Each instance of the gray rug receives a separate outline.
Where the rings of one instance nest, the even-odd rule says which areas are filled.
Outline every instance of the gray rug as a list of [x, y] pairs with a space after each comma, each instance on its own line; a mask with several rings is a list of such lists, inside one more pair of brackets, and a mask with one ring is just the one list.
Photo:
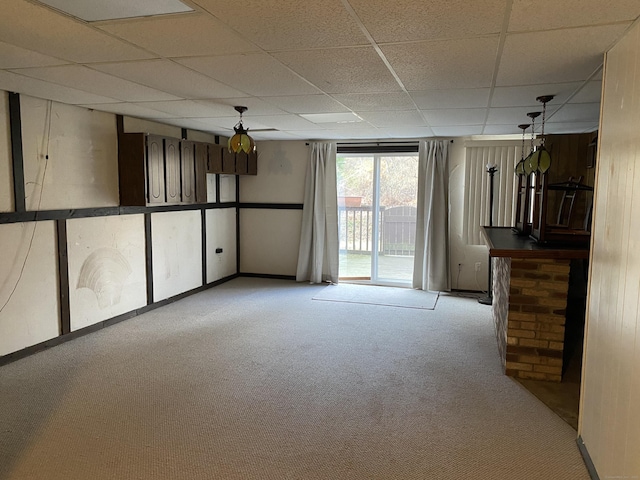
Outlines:
[[342, 283], [337, 285], [330, 285], [324, 288], [320, 293], [313, 297], [314, 300], [355, 303], [388, 306], [419, 309], [434, 310], [438, 299], [438, 293], [406, 288], [364, 285]]

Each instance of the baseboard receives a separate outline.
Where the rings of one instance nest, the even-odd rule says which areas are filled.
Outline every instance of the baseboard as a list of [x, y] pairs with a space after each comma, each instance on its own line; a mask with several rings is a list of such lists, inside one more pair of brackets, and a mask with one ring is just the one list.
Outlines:
[[97, 331], [110, 326], [135, 317], [139, 315], [172, 303], [197, 293], [204, 291], [239, 277], [238, 273], [232, 275], [171, 297], [123, 314], [96, 323], [91, 325], [22, 349], [5, 355], [0, 357], [0, 366], [13, 362], [50, 348]]
[[243, 273], [238, 274], [239, 277], [258, 278], [270, 279], [289, 280], [295, 281], [296, 277], [292, 275], [279, 275], [271, 274], [249, 273]]
[[589, 474], [592, 480], [601, 480], [592, 461], [585, 444], [581, 437], [582, 436], [578, 436], [577, 440], [576, 440], [578, 447], [588, 471]]

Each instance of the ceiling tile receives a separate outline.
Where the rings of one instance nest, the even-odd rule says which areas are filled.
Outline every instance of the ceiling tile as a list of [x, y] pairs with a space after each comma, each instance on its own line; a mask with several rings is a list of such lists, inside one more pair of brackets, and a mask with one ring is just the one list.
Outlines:
[[65, 66], [19, 69], [13, 71], [30, 77], [64, 85], [99, 95], [115, 98], [124, 101], [149, 101], [178, 99], [175, 96], [102, 73], [80, 65], [69, 65]]
[[423, 110], [422, 112], [430, 126], [464, 125], [475, 125], [484, 124], [485, 118], [487, 114], [487, 108], [480, 108], [478, 109], [450, 109], [428, 110]]
[[425, 126], [421, 127], [411, 126], [406, 127], [402, 126], [392, 126], [379, 129], [383, 132], [390, 138], [418, 138], [433, 137], [434, 135], [433, 131], [429, 127]]
[[422, 90], [452, 88], [478, 88], [491, 86], [498, 45], [499, 36], [477, 38], [457, 39], [446, 41], [420, 42], [409, 44], [383, 46], [382, 50], [392, 67], [400, 78], [407, 90]]
[[141, 118], [169, 118], [172, 116], [153, 109], [130, 103], [111, 103], [109, 104], [84, 104], [80, 106], [90, 109], [106, 112]]
[[378, 55], [372, 47], [353, 48], [282, 52], [274, 54], [275, 57], [322, 90], [328, 93], [362, 93], [399, 92], [401, 88]]
[[288, 113], [261, 99], [253, 97], [241, 97], [235, 98], [209, 100], [197, 100], [197, 102], [207, 106], [215, 110], [217, 115], [222, 117], [227, 116], [238, 117], [238, 112], [233, 108], [236, 106], [244, 106], [248, 109], [245, 115], [278, 115]]
[[[514, 125], [531, 123], [531, 119], [527, 115], [528, 112], [542, 112], [542, 105], [540, 104], [534, 106], [516, 107], [510, 107], [490, 108], [486, 124], [503, 125], [512, 124]], [[547, 116], [549, 116], [559, 107], [557, 106], [547, 105]], [[535, 119], [536, 126], [540, 124], [542, 120], [542, 116], [540, 116]]]
[[488, 105], [491, 88], [480, 88], [478, 89], [441, 89], [422, 91], [415, 91], [409, 92], [419, 109], [441, 109], [464, 108], [476, 108], [489, 106]]
[[3, 2], [0, 18], [0, 40], [30, 50], [43, 54], [79, 63], [117, 61], [137, 59], [152, 58], [153, 55], [118, 39], [112, 37], [71, 18], [55, 12], [47, 7], [36, 5], [25, 0], [13, 0], [9, 2]]
[[582, 86], [582, 82], [571, 82], [573, 83], [529, 85], [527, 86], [503, 87], [495, 87], [491, 103], [491, 107], [500, 107], [535, 106], [540, 105], [536, 100], [537, 96], [548, 95], [554, 95], [554, 98], [547, 104], [550, 105], [565, 103], [569, 97]]
[[117, 103], [119, 100], [89, 93], [64, 86], [0, 70], [0, 89], [55, 101], [75, 105], [90, 103]]
[[102, 24], [98, 27], [130, 42], [164, 57], [209, 55], [213, 53], [228, 54], [243, 53], [257, 51], [257, 47], [243, 38], [221, 22], [204, 13], [193, 13], [193, 14], [164, 17], [155, 17], [117, 23]]
[[65, 64], [69, 62], [45, 55], [40, 54], [36, 52], [2, 42], [0, 42], [0, 68], [4, 69], [49, 66]]
[[432, 0], [427, 2], [415, 0], [349, 0], [356, 13], [377, 43], [453, 38], [500, 33], [506, 6], [505, 0], [483, 0], [482, 5], [466, 0]]
[[433, 133], [437, 136], [444, 137], [455, 137], [473, 135], [481, 135], [483, 128], [481, 124], [476, 126], [455, 126], [433, 127], [432, 128]]
[[100, 65], [90, 65], [93, 69], [127, 80], [131, 81], [187, 99], [206, 98], [226, 98], [242, 96], [242, 92], [171, 61], [158, 59], [133, 62], [98, 64]]
[[275, 106], [287, 112], [299, 114], [310, 113], [336, 113], [349, 111], [346, 107], [326, 94], [319, 94], [317, 95], [279, 96], [275, 97], [263, 97], [262, 100]]
[[251, 135], [255, 140], [298, 140], [301, 138], [292, 133], [285, 132], [279, 131], [268, 131], [266, 132], [252, 132]]
[[588, 82], [570, 101], [570, 103], [598, 103], [601, 101], [602, 89], [602, 81], [600, 80]]
[[315, 128], [322, 128], [317, 125], [294, 114], [287, 114], [283, 115], [279, 115], [253, 116], [245, 115], [245, 123], [249, 126], [252, 121], [256, 121], [270, 128], [274, 128], [280, 130], [312, 130]]
[[[317, 89], [300, 78], [272, 57], [266, 54], [245, 54], [224, 56], [175, 59], [180, 63], [190, 68], [253, 96], [275, 96], [319, 93]], [[257, 76], [256, 72], [260, 72]]]
[[[522, 130], [518, 126], [513, 124], [507, 125], [486, 125], [483, 130], [483, 135], [508, 135], [515, 134], [522, 135]], [[530, 138], [528, 134], [527, 134], [526, 139], [526, 143], [528, 149]]]
[[187, 118], [203, 118], [217, 116], [217, 112], [215, 110], [200, 103], [197, 103], [191, 100], [177, 100], [173, 101], [156, 101], [135, 103], [137, 105], [144, 108], [156, 110], [169, 114], [174, 117]]
[[182, 2], [178, 0], [130, 1], [107, 1], [107, 2], [96, 0], [38, 0], [41, 2], [68, 14], [86, 21], [90, 22], [137, 17], [172, 14], [192, 11], [193, 9]]
[[310, 48], [361, 45], [369, 44], [355, 21], [351, 17], [340, 0], [325, 0], [321, 2], [310, 2], [303, 0], [280, 0], [276, 2], [266, 2], [262, 0], [244, 0], [240, 2], [234, 2], [214, 0], [198, 0], [198, 4], [203, 8], [264, 50], [270, 51], [297, 48]]
[[598, 123], [600, 115], [600, 103], [582, 103], [580, 104], [566, 104], [556, 112], [548, 116], [548, 121], [553, 123], [564, 122], [593, 122]]
[[557, 123], [551, 122], [545, 125], [545, 133], [556, 134], [579, 133], [585, 133], [592, 132], [598, 130], [598, 122], [569, 122]]
[[425, 120], [423, 118], [415, 109], [410, 111], [397, 111], [375, 112], [358, 112], [358, 114], [366, 121], [377, 127], [388, 127], [396, 125], [411, 126], [426, 126]]
[[590, 27], [553, 31], [507, 35], [496, 83], [499, 86], [507, 86], [584, 81], [602, 65], [604, 58], [604, 53], [626, 30], [627, 24]]
[[601, 0], [538, 0], [534, 2], [530, 0], [514, 0], [512, 8], [508, 31], [535, 31], [571, 27], [584, 26], [620, 22], [630, 22], [640, 16], [640, 3], [636, 0], [618, 0], [604, 4]]
[[334, 98], [352, 110], [359, 111], [378, 111], [405, 110], [414, 109], [415, 105], [412, 99], [407, 93], [401, 92], [395, 93], [387, 93], [339, 94], [334, 94], [333, 97]]

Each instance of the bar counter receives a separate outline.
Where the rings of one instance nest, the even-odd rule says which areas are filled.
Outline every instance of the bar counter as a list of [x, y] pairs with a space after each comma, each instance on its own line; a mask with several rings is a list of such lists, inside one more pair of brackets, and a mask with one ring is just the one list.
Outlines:
[[491, 257], [493, 273], [492, 289], [493, 293], [492, 311], [499, 351], [505, 374], [516, 377], [560, 382], [562, 374], [568, 287], [572, 260], [589, 258], [589, 249], [583, 246], [564, 245], [544, 246], [527, 237], [520, 236], [507, 227], [482, 227], [482, 232]]

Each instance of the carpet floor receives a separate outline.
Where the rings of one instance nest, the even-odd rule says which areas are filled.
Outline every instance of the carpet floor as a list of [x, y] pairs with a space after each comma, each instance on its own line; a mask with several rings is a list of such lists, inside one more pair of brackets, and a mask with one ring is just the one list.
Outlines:
[[521, 386], [502, 374], [489, 309], [472, 299], [441, 294], [435, 311], [311, 300], [323, 287], [284, 281], [241, 278], [0, 368], [0, 479], [86, 480], [105, 479], [538, 479], [589, 479], [575, 441], [576, 432]]
[[330, 301], [390, 306], [434, 310], [438, 297], [438, 293], [434, 292], [405, 288], [341, 283], [336, 285], [328, 285], [312, 298], [315, 300]]

